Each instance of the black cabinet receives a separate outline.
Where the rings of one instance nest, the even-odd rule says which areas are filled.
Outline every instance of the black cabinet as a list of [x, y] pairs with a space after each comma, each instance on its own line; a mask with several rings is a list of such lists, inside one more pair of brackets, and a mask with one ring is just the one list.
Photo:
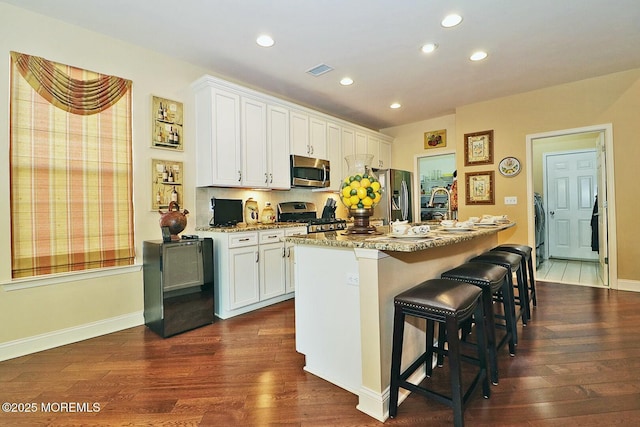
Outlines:
[[144, 301], [144, 313], [145, 323], [149, 328], [163, 337], [167, 337], [214, 322], [213, 283], [213, 249], [212, 238], [203, 239], [183, 240], [165, 243], [161, 241], [145, 241], [143, 245]]

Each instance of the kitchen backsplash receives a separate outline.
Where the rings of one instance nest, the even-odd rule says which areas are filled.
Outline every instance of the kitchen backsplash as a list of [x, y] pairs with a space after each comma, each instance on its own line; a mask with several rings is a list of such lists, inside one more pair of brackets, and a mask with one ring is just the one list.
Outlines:
[[210, 187], [198, 187], [196, 190], [196, 227], [206, 227], [212, 217], [210, 209], [210, 202], [212, 197], [228, 199], [239, 199], [243, 201], [243, 207], [245, 201], [250, 197], [257, 201], [261, 213], [264, 207], [266, 202], [270, 202], [275, 210], [278, 203], [294, 201], [313, 202], [316, 206], [319, 217], [322, 213], [322, 209], [328, 198], [333, 198], [337, 203], [336, 217], [347, 219], [347, 209], [340, 201], [337, 193], [328, 191], [313, 191], [309, 189], [300, 189], [263, 191], [259, 190]]

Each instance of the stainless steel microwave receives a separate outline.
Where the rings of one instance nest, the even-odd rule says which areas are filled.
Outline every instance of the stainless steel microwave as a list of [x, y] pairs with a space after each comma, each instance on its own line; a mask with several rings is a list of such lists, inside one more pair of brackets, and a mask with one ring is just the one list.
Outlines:
[[291, 171], [291, 183], [292, 187], [305, 187], [324, 188], [330, 186], [330, 162], [326, 160], [295, 155], [291, 155], [290, 159]]

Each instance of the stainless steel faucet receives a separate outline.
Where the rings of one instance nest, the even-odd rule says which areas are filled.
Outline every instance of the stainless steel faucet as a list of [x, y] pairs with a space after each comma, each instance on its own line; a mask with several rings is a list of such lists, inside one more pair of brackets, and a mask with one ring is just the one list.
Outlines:
[[447, 198], [447, 213], [445, 218], [443, 219], [452, 219], [451, 199], [451, 195], [449, 190], [447, 188], [443, 187], [437, 187], [432, 189], [432, 191], [428, 207], [433, 207], [433, 203], [434, 197], [438, 192], [443, 192], [446, 194]]

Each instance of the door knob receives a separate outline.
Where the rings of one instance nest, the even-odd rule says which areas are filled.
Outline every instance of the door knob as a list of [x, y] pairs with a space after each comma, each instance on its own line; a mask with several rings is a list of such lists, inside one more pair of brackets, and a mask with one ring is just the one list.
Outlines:
[[550, 215], [552, 216], [556, 213], [554, 211], [550, 211]]

